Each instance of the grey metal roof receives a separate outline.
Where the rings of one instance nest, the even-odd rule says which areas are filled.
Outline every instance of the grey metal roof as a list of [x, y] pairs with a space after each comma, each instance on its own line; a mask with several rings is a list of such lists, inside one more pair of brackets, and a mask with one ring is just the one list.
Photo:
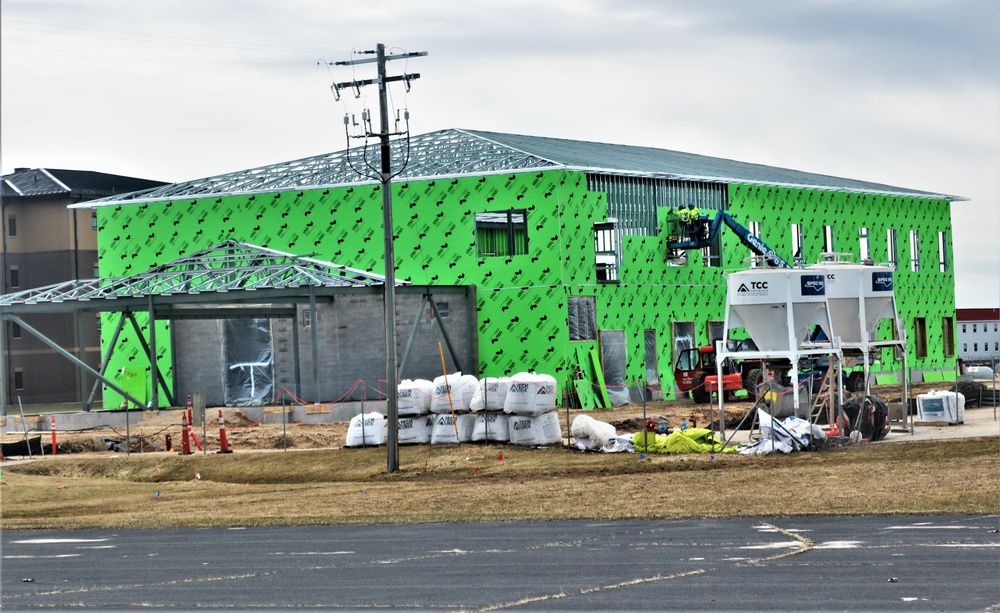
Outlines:
[[69, 198], [91, 199], [116, 195], [121, 195], [165, 185], [168, 185], [164, 182], [91, 171], [38, 168], [33, 169], [19, 168], [12, 173], [2, 176], [0, 186], [4, 201], [15, 200]]
[[[470, 130], [449, 129], [411, 137], [408, 148], [401, 142], [393, 146], [392, 168], [404, 168], [398, 178], [409, 180], [562, 168], [597, 173], [720, 183], [743, 183], [951, 200], [966, 199], [955, 196], [662, 149]], [[379, 168], [378, 142], [362, 147], [210, 177], [92, 201], [75, 206], [84, 207], [111, 204], [293, 189], [332, 187], [340, 185], [375, 182], [375, 176], [368, 168]]]
[[76, 301], [112, 300], [216, 292], [247, 291], [309, 287], [370, 287], [384, 285], [384, 277], [351, 268], [236, 241], [227, 241], [153, 268], [136, 276], [69, 281], [0, 296], [0, 308], [13, 306]]

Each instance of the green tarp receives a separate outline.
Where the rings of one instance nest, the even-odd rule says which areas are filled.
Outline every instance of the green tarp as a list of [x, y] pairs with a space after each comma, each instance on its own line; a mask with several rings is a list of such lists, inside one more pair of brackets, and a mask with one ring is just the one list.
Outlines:
[[723, 448], [722, 442], [717, 439], [711, 430], [700, 428], [689, 428], [682, 430], [675, 430], [667, 436], [650, 432], [637, 432], [633, 437], [632, 442], [636, 451], [650, 453], [686, 453], [735, 452], [736, 447]]

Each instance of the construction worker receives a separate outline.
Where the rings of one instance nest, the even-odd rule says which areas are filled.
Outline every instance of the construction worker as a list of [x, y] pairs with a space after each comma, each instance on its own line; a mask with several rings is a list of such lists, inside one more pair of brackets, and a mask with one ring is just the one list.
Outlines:
[[678, 236], [683, 237], [687, 235], [687, 228], [690, 219], [688, 210], [683, 205], [672, 211], [673, 216], [676, 218], [678, 226]]
[[689, 221], [688, 232], [692, 240], [697, 240], [698, 238], [700, 226], [700, 210], [692, 203], [688, 203], [687, 208]]

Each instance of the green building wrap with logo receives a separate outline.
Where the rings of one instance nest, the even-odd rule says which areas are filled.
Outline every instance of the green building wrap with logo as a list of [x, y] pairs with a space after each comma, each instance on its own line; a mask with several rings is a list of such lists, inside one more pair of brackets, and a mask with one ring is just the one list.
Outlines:
[[[708, 219], [724, 210], [789, 262], [815, 263], [823, 252], [837, 252], [892, 265], [897, 307], [908, 337], [908, 365], [913, 372], [954, 370], [954, 290], [950, 206], [958, 197], [656, 149], [463, 130], [445, 130], [411, 138], [407, 167], [391, 186], [396, 277], [418, 286], [475, 286], [475, 302], [470, 331], [478, 360], [464, 368], [479, 377], [500, 377], [528, 370], [555, 376], [560, 389], [594, 387], [596, 402], [624, 403], [643, 387], [674, 397], [673, 362], [679, 350], [721, 339], [726, 301], [726, 273], [746, 269], [751, 252], [735, 234], [723, 231], [712, 245], [679, 255], [667, 248], [679, 208], [693, 203]], [[378, 274], [384, 270], [381, 185], [353, 171], [347, 157], [361, 155], [351, 150], [90, 202], [97, 209], [100, 276], [128, 277], [229, 239]], [[176, 341], [170, 323], [157, 321], [158, 366], [170, 386], [187, 350]], [[140, 339], [127, 328], [119, 334], [108, 372], [122, 372], [149, 363]], [[888, 350], [878, 357], [876, 372], [893, 373], [903, 368], [901, 359]], [[107, 314], [102, 331], [106, 350], [115, 327]], [[122, 397], [105, 388], [105, 406], [118, 407]], [[895, 333], [890, 321], [882, 323], [877, 334], [885, 340]], [[379, 345], [381, 331], [370, 330], [368, 342]], [[384, 372], [370, 372], [371, 388]], [[335, 366], [321, 376], [337, 378]], [[440, 363], [426, 368], [440, 375]]]

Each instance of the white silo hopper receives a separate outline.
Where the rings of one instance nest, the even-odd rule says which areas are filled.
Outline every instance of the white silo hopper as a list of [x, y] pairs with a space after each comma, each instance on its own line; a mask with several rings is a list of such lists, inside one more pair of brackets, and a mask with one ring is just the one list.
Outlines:
[[813, 326], [819, 324], [830, 327], [826, 305], [825, 274], [805, 269], [764, 269], [756, 268], [729, 274], [727, 281], [727, 301], [729, 305], [727, 328], [744, 327], [760, 352], [794, 352], [806, 341]]
[[821, 325], [828, 338], [832, 338], [834, 333], [840, 337], [842, 347], [861, 347], [874, 340], [878, 324], [882, 319], [895, 317], [892, 269], [888, 267], [841, 262], [828, 262], [809, 266], [807, 270], [824, 275], [826, 280], [826, 293], [830, 325]]

